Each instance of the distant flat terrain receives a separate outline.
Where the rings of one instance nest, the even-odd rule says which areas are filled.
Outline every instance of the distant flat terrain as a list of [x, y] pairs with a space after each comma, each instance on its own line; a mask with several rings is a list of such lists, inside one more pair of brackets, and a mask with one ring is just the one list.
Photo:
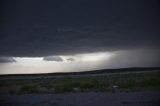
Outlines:
[[136, 67], [134, 68], [128, 68], [112, 69], [106, 69], [96, 70], [90, 71], [74, 72], [68, 72], [52, 73], [47, 73], [31, 74], [8, 74], [0, 75], [0, 80], [11, 79], [36, 79], [47, 78], [62, 77], [69, 76], [73, 77], [82, 76], [94, 76], [101, 75], [99, 76], [103, 75], [108, 74], [106, 75], [111, 74], [116, 74], [121, 73], [119, 74], [133, 73], [154, 72], [160, 72], [160, 67]]

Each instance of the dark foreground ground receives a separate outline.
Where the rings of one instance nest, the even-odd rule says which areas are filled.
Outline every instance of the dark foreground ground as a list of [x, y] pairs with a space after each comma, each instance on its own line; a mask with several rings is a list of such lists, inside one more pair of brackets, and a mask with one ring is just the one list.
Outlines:
[[146, 71], [142, 70], [137, 72], [122, 72], [94, 74], [78, 75], [71, 75], [51, 76], [53, 75], [47, 76], [43, 75], [33, 76], [28, 75], [24, 76], [0, 76], [0, 106], [160, 106], [160, 70], [150, 71]]
[[1, 95], [0, 98], [0, 106], [160, 106], [160, 91], [139, 91], [141, 92], [135, 91], [137, 92], [118, 92], [114, 93], [110, 92], [97, 92], [79, 93], [72, 93], [54, 94], [34, 94], [16, 95]]

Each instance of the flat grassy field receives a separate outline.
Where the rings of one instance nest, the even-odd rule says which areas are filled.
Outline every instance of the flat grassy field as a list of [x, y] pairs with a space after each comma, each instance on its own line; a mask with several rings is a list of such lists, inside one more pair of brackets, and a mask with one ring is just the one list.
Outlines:
[[113, 91], [113, 86], [114, 86], [118, 87], [115, 89], [118, 91], [125, 91], [146, 90], [160, 90], [160, 72], [143, 72], [141, 73], [117, 73], [113, 74], [93, 75], [95, 76], [88, 75], [82, 76], [84, 75], [76, 76], [69, 76], [57, 77], [47, 78], [27, 79], [15, 79], [9, 80], [11, 79], [5, 80], [0, 80], [0, 89], [1, 93], [16, 94], [21, 94], [40, 93], [55, 93], [74, 92], [88, 92], [109, 91]]

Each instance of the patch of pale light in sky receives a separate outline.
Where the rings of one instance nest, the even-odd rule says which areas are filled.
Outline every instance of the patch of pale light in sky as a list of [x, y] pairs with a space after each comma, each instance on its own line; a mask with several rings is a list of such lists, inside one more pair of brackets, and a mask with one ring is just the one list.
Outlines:
[[18, 63], [25, 64], [31, 64], [44, 62], [41, 60], [44, 58], [40, 57], [16, 57], [14, 58]]
[[100, 61], [106, 59], [108, 59], [112, 54], [113, 56], [113, 54], [106, 52], [102, 53], [104, 52], [100, 52], [96, 53], [92, 53], [88, 54], [90, 53], [81, 55], [81, 60], [83, 61], [90, 62], [88, 61], [92, 62], [95, 62]]
[[[72, 55], [67, 55], [59, 56], [64, 60], [60, 62], [52, 61], [45, 61], [44, 62], [43, 57], [14, 57], [14, 59], [18, 62], [11, 64], [13, 63], [9, 63], [5, 65], [1, 66], [1, 69], [0, 74], [5, 74], [22, 73], [42, 73], [59, 72], [66, 72], [81, 71], [85, 71], [90, 70], [97, 69], [101, 68], [98, 66], [104, 61], [102, 60], [107, 60], [114, 55], [114, 53], [106, 52], [99, 52], [95, 53], [80, 54]], [[74, 60], [72, 61], [66, 60], [69, 58], [73, 58]]]

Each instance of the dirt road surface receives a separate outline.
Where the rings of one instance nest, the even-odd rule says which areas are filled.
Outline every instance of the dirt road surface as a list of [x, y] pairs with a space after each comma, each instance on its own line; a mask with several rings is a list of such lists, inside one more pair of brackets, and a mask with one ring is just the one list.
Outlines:
[[110, 92], [98, 92], [72, 93], [54, 94], [34, 94], [16, 95], [0, 95], [0, 106], [160, 106], [160, 91], [141, 91], [137, 92], [137, 91], [135, 92], [118, 92], [114, 93]]

